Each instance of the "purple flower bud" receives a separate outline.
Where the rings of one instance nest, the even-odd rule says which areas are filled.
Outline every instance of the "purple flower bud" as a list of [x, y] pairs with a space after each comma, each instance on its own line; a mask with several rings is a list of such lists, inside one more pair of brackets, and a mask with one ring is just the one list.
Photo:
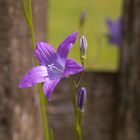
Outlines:
[[83, 87], [81, 87], [78, 93], [77, 102], [78, 109], [79, 107], [81, 111], [84, 112], [84, 110], [86, 103], [87, 93], [85, 88]]
[[80, 47], [81, 59], [84, 60], [87, 58], [88, 45], [87, 42], [86, 38], [83, 36], [81, 36], [80, 41]]
[[83, 27], [87, 16], [87, 12], [85, 11], [83, 11], [80, 16], [80, 26]]

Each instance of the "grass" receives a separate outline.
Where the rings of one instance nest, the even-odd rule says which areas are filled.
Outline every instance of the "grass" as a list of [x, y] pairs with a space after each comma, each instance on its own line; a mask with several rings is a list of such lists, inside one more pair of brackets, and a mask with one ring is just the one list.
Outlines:
[[[88, 41], [89, 50], [88, 53], [88, 58], [86, 62], [86, 66], [87, 70], [108, 71], [117, 71], [118, 67], [119, 59], [119, 50], [120, 49], [115, 46], [110, 46], [105, 38], [101, 40], [101, 44], [97, 41], [103, 34], [107, 33], [107, 29], [104, 23], [104, 21], [107, 17], [113, 19], [111, 20], [116, 20], [119, 16], [120, 18], [121, 12], [122, 0], [102, 0], [104, 1], [96, 0], [68, 0], [70, 1], [64, 0], [50, 0], [49, 3], [49, 35], [47, 39], [55, 48], [57, 48], [61, 41], [70, 34], [75, 31], [79, 31], [79, 21], [80, 15], [82, 11], [86, 11], [87, 15], [87, 16], [83, 30], [83, 32], [86, 37]], [[70, 57], [79, 61], [79, 37], [74, 48], [71, 51], [69, 58]]]

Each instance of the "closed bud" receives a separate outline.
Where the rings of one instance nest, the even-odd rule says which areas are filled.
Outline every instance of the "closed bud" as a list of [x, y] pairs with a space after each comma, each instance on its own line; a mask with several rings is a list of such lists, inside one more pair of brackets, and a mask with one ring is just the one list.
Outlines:
[[81, 87], [78, 93], [77, 98], [77, 105], [79, 109], [83, 112], [84, 112], [85, 107], [86, 103], [87, 93], [85, 88], [83, 87]]
[[87, 57], [88, 46], [86, 38], [83, 36], [81, 36], [80, 41], [80, 53], [82, 61], [86, 59]]
[[80, 27], [82, 28], [84, 25], [87, 15], [86, 11], [83, 11], [80, 16]]

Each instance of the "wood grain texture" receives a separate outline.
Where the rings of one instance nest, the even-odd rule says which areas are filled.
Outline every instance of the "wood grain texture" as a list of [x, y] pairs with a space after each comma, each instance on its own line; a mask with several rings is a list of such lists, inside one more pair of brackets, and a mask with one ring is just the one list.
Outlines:
[[[86, 87], [87, 91], [87, 106], [85, 110], [85, 115], [84, 113], [82, 124], [83, 134], [84, 140], [113, 140], [114, 138], [115, 133], [116, 113], [117, 107], [117, 103], [118, 75], [117, 73], [110, 73], [86, 72], [80, 85]], [[75, 128], [74, 123], [74, 114], [72, 105], [71, 100], [70, 102], [72, 93], [70, 84], [68, 79], [63, 79], [60, 83], [56, 88], [52, 96], [52, 101], [48, 103], [49, 123], [51, 128], [53, 129], [56, 140], [76, 140]]]
[[124, 3], [124, 30], [123, 32], [124, 36], [122, 45], [121, 50], [121, 54], [120, 81], [120, 93], [119, 91], [120, 97], [120, 105], [118, 115], [118, 132], [117, 136], [118, 136], [117, 140], [139, 140], [140, 138], [140, 87], [140, 54], [140, 38], [139, 40], [140, 34], [140, 20], [139, 16], [140, 10], [140, 1], [138, 0], [125, 0]]
[[[30, 36], [27, 25], [26, 25], [22, 10], [21, 1], [5, 0], [6, 1], [0, 0], [0, 140], [39, 140], [43, 139], [42, 129], [39, 104], [38, 92], [36, 88], [27, 89], [23, 90], [18, 88], [18, 84], [20, 80], [29, 69], [33, 67], [33, 53], [32, 49]], [[46, 34], [46, 18], [42, 19], [42, 17], [46, 17], [46, 7], [45, 9], [46, 1], [44, 0], [36, 0], [33, 5], [34, 9], [34, 14], [36, 18], [34, 20], [36, 28], [37, 40], [45, 40]]]

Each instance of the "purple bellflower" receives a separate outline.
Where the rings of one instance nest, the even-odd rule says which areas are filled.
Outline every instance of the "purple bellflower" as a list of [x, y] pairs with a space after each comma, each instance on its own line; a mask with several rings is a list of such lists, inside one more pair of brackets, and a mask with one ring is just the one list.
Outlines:
[[28, 72], [20, 82], [19, 84], [19, 88], [28, 88], [33, 86], [37, 84], [38, 83], [44, 83], [43, 86], [43, 91], [45, 95], [46, 97], [47, 95], [48, 100], [51, 100], [51, 95], [54, 89], [61, 79], [70, 75], [72, 75], [80, 72], [84, 70], [84, 68], [79, 64], [74, 61], [75, 60], [69, 59], [67, 57], [70, 50], [73, 46], [76, 40], [78, 34], [79, 33], [75, 32], [74, 33], [67, 37], [59, 46], [56, 53], [50, 44], [42, 42], [38, 42], [36, 46], [36, 48], [34, 54], [40, 65], [33, 68]]
[[109, 43], [109, 44], [113, 44], [117, 46], [121, 46], [120, 45], [122, 41], [122, 26], [123, 22], [121, 18], [119, 19], [115, 22], [111, 21], [110, 19], [106, 19], [106, 21], [105, 22], [108, 29], [108, 37], [109, 41], [108, 39]]

